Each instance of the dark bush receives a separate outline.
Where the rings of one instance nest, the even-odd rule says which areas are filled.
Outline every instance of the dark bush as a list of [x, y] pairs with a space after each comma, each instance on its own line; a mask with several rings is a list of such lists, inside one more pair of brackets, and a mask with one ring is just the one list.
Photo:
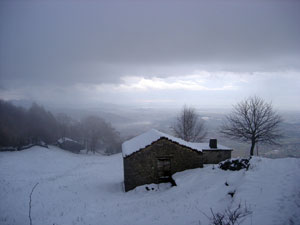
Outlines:
[[250, 161], [251, 157], [247, 159], [231, 159], [224, 161], [220, 163], [219, 164], [219, 168], [223, 170], [227, 170], [236, 171], [243, 169], [249, 170], [248, 169], [250, 165]]

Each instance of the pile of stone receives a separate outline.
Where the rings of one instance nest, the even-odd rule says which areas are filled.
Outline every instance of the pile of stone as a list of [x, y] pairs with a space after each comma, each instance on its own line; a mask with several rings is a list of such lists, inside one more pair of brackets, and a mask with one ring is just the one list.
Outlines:
[[240, 158], [242, 159], [231, 159], [224, 161], [220, 163], [219, 164], [219, 168], [223, 170], [227, 170], [236, 171], [243, 169], [249, 170], [248, 169], [250, 165], [250, 159], [252, 158], [244, 159]]

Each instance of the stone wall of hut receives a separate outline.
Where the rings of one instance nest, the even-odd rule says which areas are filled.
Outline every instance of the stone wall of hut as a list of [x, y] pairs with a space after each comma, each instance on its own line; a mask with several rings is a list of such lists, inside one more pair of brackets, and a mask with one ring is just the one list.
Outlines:
[[124, 169], [124, 179], [125, 191], [128, 191], [138, 186], [146, 184], [155, 183], [159, 183], [158, 170], [158, 160], [164, 158], [170, 159], [171, 167], [171, 174], [182, 171], [188, 169], [198, 168], [203, 167], [203, 156], [202, 152], [196, 151], [184, 146], [175, 143], [165, 138], [162, 138], [157, 141], [153, 143], [149, 146], [124, 158], [123, 157]]
[[84, 149], [83, 145], [79, 144], [81, 143], [70, 141], [64, 141], [63, 143], [59, 143], [59, 147], [65, 150], [75, 153], [78, 153], [76, 154], [80, 153], [81, 152], [79, 151]]
[[231, 151], [229, 150], [203, 150], [203, 163], [206, 164], [218, 164], [220, 162], [231, 158]]

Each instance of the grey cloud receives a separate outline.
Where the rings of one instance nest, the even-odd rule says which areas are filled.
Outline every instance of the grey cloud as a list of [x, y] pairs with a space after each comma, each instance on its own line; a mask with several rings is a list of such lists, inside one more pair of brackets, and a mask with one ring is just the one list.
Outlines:
[[[170, 67], [174, 65], [188, 65], [200, 68], [216, 68], [232, 70], [268, 70], [276, 68], [299, 68], [299, 64], [296, 59], [300, 57], [300, 13], [300, 3], [296, 1], [215, 1], [141, 1], [85, 2], [81, 1], [43, 2], [39, 1], [19, 2], [1, 2], [0, 25], [0, 74], [2, 82], [6, 84], [12, 82], [16, 85], [18, 81], [31, 83], [98, 82], [119, 82], [120, 75], [143, 72], [147, 76], [147, 71], [157, 67], [156, 71], [165, 66]], [[171, 70], [164, 70], [160, 74], [168, 74]]]
[[[0, 1], [0, 98], [27, 98], [44, 102], [65, 104], [94, 103], [98, 101], [115, 102], [139, 102], [143, 99], [160, 101], [171, 100], [182, 104], [188, 100], [197, 103], [201, 97], [203, 104], [231, 104], [237, 97], [252, 94], [259, 94], [271, 100], [274, 94], [279, 103], [291, 107], [289, 100], [297, 99], [299, 95], [299, 81], [296, 77], [300, 70], [300, 1], [286, 0], [235, 1], [231, 0], [187, 1], [157, 1]], [[120, 83], [123, 76], [161, 77], [189, 75], [202, 70], [208, 71], [229, 80], [234, 78], [226, 75], [226, 71], [248, 77], [258, 71], [268, 74], [289, 71], [296, 71], [292, 78], [278, 77], [261, 82], [257, 81], [241, 87], [242, 90], [221, 94], [217, 92], [171, 91], [163, 90], [137, 93], [121, 93], [117, 92], [105, 93], [96, 93], [89, 89], [89, 84]], [[279, 97], [277, 89], [282, 89]]]

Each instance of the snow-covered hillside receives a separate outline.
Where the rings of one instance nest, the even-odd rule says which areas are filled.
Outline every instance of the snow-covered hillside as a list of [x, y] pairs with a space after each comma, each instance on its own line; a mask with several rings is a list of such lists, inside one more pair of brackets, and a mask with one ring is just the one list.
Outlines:
[[[300, 159], [291, 158], [279, 159], [253, 158], [250, 170], [244, 170], [236, 172], [220, 170], [209, 165], [202, 169], [195, 169], [175, 174], [174, 177], [178, 186], [169, 188], [165, 185], [154, 186], [154, 191], [146, 191], [145, 186], [139, 187], [125, 194], [122, 187], [123, 175], [122, 154], [110, 156], [92, 155], [78, 155], [63, 151], [55, 147], [46, 148], [35, 147], [21, 152], [0, 152], [0, 224], [29, 224], [28, 212], [29, 196], [33, 186], [39, 182], [32, 196], [32, 225], [56, 225], [95, 224], [108, 225], [121, 224], [126, 225], [175, 224], [182, 225], [186, 224], [205, 225], [210, 223], [205, 215], [210, 216], [210, 207], [215, 212], [221, 212], [230, 207], [234, 208], [240, 203], [249, 207], [253, 213], [247, 217], [243, 224], [267, 225], [300, 224]], [[236, 193], [233, 198], [227, 193], [235, 189]], [[226, 180], [229, 186], [225, 185]]]

